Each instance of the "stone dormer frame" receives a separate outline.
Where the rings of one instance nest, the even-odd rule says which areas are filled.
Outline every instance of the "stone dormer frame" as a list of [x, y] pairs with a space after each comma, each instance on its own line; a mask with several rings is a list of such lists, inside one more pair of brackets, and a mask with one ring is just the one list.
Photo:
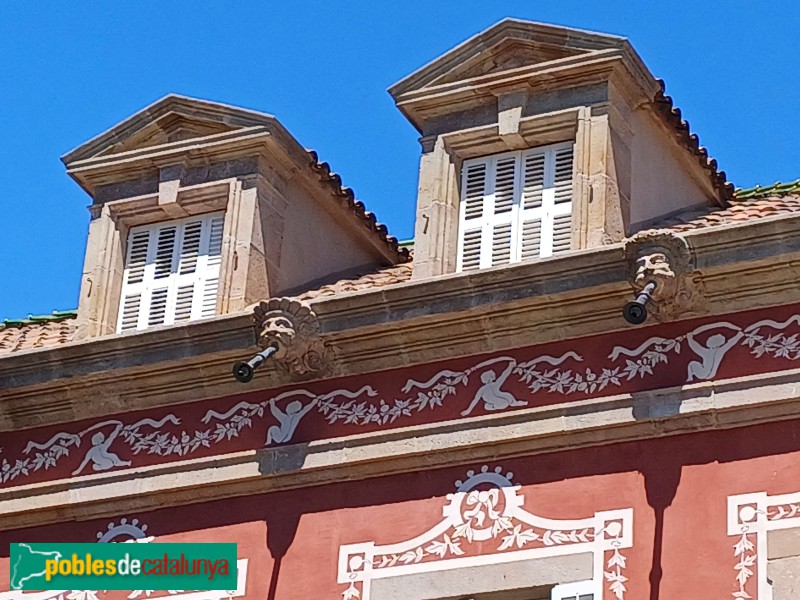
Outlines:
[[[255, 297], [268, 295], [266, 279], [252, 276], [260, 270], [246, 268], [247, 249], [253, 244], [259, 245], [262, 240], [255, 240], [253, 223], [259, 220], [257, 190], [246, 178], [233, 178], [186, 186], [180, 186], [180, 169], [170, 165], [160, 170], [159, 192], [90, 206], [91, 219], [80, 293], [76, 338], [81, 339], [115, 333], [120, 305], [128, 231], [133, 227], [215, 212], [225, 212], [222, 249], [222, 261], [216, 314], [222, 314], [243, 310]], [[245, 252], [239, 253], [240, 246]]]
[[[573, 168], [572, 251], [619, 241], [625, 237], [629, 224], [630, 173], [616, 168], [614, 150], [627, 147], [631, 132], [617, 110], [608, 105], [599, 107], [581, 106], [528, 117], [520, 117], [528, 94], [511, 93], [498, 96], [498, 117], [495, 123], [444, 134], [423, 137], [415, 238], [415, 278], [423, 278], [456, 272], [461, 176], [461, 166], [465, 160], [504, 152], [570, 141], [574, 143]], [[612, 147], [612, 136], [616, 142]]]
[[415, 238], [415, 279], [456, 272], [459, 172], [463, 160], [571, 140], [574, 145], [571, 250], [580, 250], [618, 242], [666, 216], [697, 207], [724, 205], [730, 191], [716, 165], [664, 93], [663, 83], [655, 78], [625, 38], [508, 18], [493, 25], [389, 88], [398, 108], [422, 135], [423, 156], [421, 160]]
[[[88, 242], [80, 294], [76, 340], [116, 333], [128, 234], [132, 227], [161, 223], [201, 214], [224, 212], [223, 234], [216, 315], [243, 311], [261, 300], [293, 291], [337, 274], [407, 261], [408, 254], [342, 182], [340, 177], [303, 146], [272, 115], [171, 94], [149, 106], [62, 157], [69, 175], [93, 198]], [[308, 248], [307, 224], [311, 222], [319, 233], [312, 248]], [[305, 260], [310, 249], [320, 254], [320, 260]]]

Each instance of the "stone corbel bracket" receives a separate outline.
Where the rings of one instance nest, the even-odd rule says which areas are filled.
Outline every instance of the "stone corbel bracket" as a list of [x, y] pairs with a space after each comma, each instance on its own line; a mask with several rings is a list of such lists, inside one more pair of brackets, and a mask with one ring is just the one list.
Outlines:
[[319, 378], [331, 374], [333, 365], [333, 353], [321, 336], [319, 323], [316, 315], [309, 305], [297, 299], [282, 297], [262, 302], [255, 306], [254, 315], [259, 345], [263, 350], [273, 344], [279, 348], [270, 360], [287, 379], [293, 381]]
[[705, 314], [707, 309], [702, 280], [695, 269], [692, 253], [685, 239], [668, 230], [657, 230], [638, 233], [624, 242], [624, 249], [629, 280], [635, 292], [641, 292], [650, 280], [657, 283], [649, 309], [656, 321], [663, 322]]

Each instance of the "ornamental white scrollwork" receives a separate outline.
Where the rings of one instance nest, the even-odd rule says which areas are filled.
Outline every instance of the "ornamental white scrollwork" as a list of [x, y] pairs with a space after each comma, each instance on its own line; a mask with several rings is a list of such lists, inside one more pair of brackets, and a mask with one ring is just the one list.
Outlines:
[[520, 487], [512, 482], [513, 474], [498, 467], [491, 469], [485, 464], [479, 471], [467, 471], [467, 479], [456, 481], [456, 492], [447, 495], [442, 520], [423, 533], [409, 540], [383, 546], [370, 542], [345, 545], [340, 548], [338, 582], [346, 587], [342, 592], [343, 600], [368, 600], [371, 580], [407, 574], [430, 572], [448, 568], [481, 566], [490, 556], [492, 564], [573, 553], [592, 552], [595, 557], [594, 579], [597, 594], [604, 581], [615, 598], [624, 600], [626, 559], [621, 551], [632, 545], [632, 509], [598, 512], [592, 517], [575, 520], [554, 520], [534, 515], [524, 509], [524, 497], [519, 493]]
[[732, 543], [734, 563], [733, 588], [731, 595], [735, 600], [764, 600], [772, 598], [771, 585], [767, 577], [767, 539], [770, 532], [788, 529], [800, 529], [800, 492], [770, 496], [764, 491], [752, 493], [728, 496], [727, 525], [727, 534], [733, 538]]
[[[792, 315], [783, 322], [765, 318], [743, 327], [724, 321], [697, 326], [684, 334], [670, 338], [652, 336], [635, 347], [613, 346], [605, 364], [583, 367], [584, 357], [571, 350], [559, 356], [540, 355], [524, 361], [504, 355], [480, 360], [462, 371], [446, 367], [421, 382], [410, 376], [395, 397], [379, 395], [371, 385], [362, 385], [358, 390], [339, 389], [320, 393], [303, 388], [292, 389], [259, 402], [241, 402], [225, 411], [208, 410], [197, 426], [175, 431], [181, 420], [173, 413], [158, 419], [138, 418], [127, 424], [120, 418], [97, 422], [76, 433], [62, 431], [44, 442], [30, 441], [19, 456], [6, 457], [0, 454], [0, 483], [7, 483], [53, 467], [75, 452], [86, 450], [74, 475], [127, 468], [141, 454], [169, 457], [187, 457], [200, 450], [224, 445], [265, 417], [264, 438], [266, 446], [291, 443], [301, 422], [313, 417], [329, 425], [386, 427], [410, 420], [420, 413], [436, 411], [449, 403], [458, 402], [461, 416], [471, 416], [479, 406], [488, 413], [525, 408], [533, 394], [543, 393], [564, 397], [604, 393], [634, 380], [643, 381], [669, 366], [675, 356], [688, 352], [692, 355], [687, 365], [685, 383], [715, 379], [727, 355], [735, 347], [746, 348], [753, 359], [800, 360], [800, 315]], [[528, 388], [529, 398], [507, 388], [513, 377]], [[121, 460], [118, 448], [125, 443], [134, 460]], [[479, 381], [476, 391], [469, 396], [462, 393], [476, 377]]]

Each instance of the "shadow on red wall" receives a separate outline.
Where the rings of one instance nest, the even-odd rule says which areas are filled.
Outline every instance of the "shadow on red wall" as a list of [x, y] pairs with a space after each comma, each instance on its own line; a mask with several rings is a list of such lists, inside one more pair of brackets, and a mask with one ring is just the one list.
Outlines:
[[[663, 574], [662, 561], [666, 510], [674, 502], [686, 466], [733, 462], [800, 451], [800, 420], [794, 420], [743, 428], [672, 436], [503, 460], [504, 468], [514, 471], [514, 481], [524, 486], [540, 486], [582, 478], [622, 473], [641, 474], [647, 503], [653, 511], [652, 554], [650, 576], [650, 600], [659, 600]], [[208, 502], [201, 504], [187, 516], [185, 508], [164, 508], [139, 516], [150, 524], [151, 530], [163, 535], [262, 521], [267, 524], [266, 545], [273, 562], [260, 567], [270, 570], [267, 600], [276, 600], [285, 557], [295, 543], [299, 525], [304, 515], [395, 504], [433, 498], [442, 498], [453, 491], [453, 482], [475, 463], [463, 466], [378, 477], [367, 480], [341, 482], [315, 488], [296, 489]], [[97, 541], [91, 536], [107, 524], [108, 518], [79, 523], [74, 515], [61, 524], [33, 527], [22, 530], [0, 532], [0, 556], [8, 557], [9, 541]], [[726, 498], [713, 496], [711, 502], [724, 504]], [[198, 490], [197, 502], [202, 503], [202, 491]], [[313, 571], [318, 565], [310, 564], [307, 568]], [[326, 540], [335, 546], [338, 539]], [[352, 539], [348, 543], [364, 540]]]

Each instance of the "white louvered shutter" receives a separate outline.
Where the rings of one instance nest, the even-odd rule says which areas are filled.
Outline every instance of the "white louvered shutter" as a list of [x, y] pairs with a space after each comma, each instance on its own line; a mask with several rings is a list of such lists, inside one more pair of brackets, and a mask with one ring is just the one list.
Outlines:
[[544, 257], [570, 250], [571, 244], [572, 216], [572, 196], [573, 148], [571, 143], [566, 143], [524, 151], [521, 156], [524, 167], [521, 254], [521, 260]]
[[492, 159], [490, 181], [491, 185], [490, 194], [487, 198], [486, 207], [491, 228], [491, 237], [485, 245], [485, 255], [482, 261], [482, 267], [488, 267], [497, 265], [508, 264], [516, 260], [514, 239], [516, 235], [516, 220], [519, 196], [517, 188], [518, 172], [518, 157], [512, 154], [498, 156]]
[[462, 194], [457, 267], [458, 271], [468, 271], [516, 261], [517, 218], [519, 197], [518, 184], [519, 160], [516, 153], [512, 153], [465, 162], [462, 173]]
[[553, 183], [552, 230], [553, 231], [551, 253], [555, 254], [571, 250], [572, 199], [573, 148], [570, 144], [565, 147], [555, 149], [553, 159], [554, 168]]
[[490, 161], [485, 160], [481, 161], [473, 161], [464, 165], [462, 179], [462, 199], [460, 209], [460, 223], [458, 259], [458, 271], [465, 271], [478, 269], [481, 265], [481, 252], [484, 223], [485, 200], [487, 192], [487, 177]]
[[140, 330], [159, 325], [211, 316], [215, 315], [221, 260], [222, 233], [224, 214], [217, 213], [148, 226], [132, 228], [129, 235], [118, 326], [118, 331]]
[[573, 149], [571, 143], [564, 143], [518, 152], [507, 153], [484, 158], [465, 161], [462, 173], [462, 194], [458, 250], [457, 271], [464, 271], [550, 256], [570, 249], [571, 235]]
[[545, 167], [547, 155], [546, 151], [534, 151], [523, 154], [521, 159], [523, 179], [521, 209], [521, 221], [520, 260], [528, 260], [541, 257], [542, 227], [544, 212]]

